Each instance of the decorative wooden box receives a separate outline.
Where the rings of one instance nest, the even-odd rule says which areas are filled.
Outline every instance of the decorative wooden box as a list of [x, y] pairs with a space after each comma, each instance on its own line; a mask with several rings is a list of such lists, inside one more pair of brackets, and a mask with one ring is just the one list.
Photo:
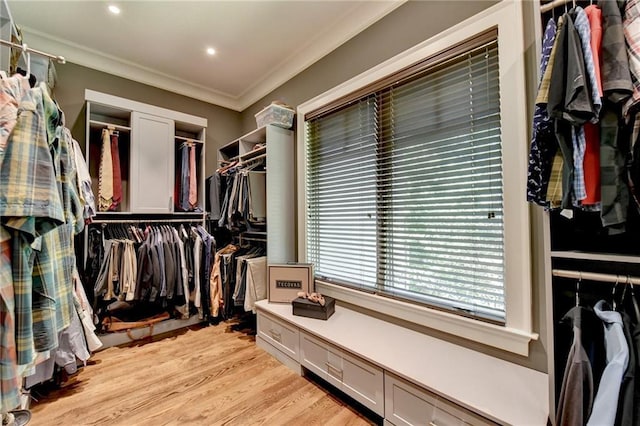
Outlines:
[[335, 312], [335, 299], [327, 296], [323, 296], [325, 300], [325, 305], [323, 306], [306, 298], [297, 298], [292, 301], [293, 315], [326, 320]]

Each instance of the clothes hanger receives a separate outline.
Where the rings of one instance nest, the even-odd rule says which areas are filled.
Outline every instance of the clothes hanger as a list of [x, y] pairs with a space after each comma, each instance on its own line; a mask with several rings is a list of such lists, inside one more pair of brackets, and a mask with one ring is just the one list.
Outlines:
[[635, 316], [636, 321], [640, 321], [640, 308], [638, 305], [637, 298], [636, 300], [634, 289], [634, 285], [632, 281], [628, 275], [627, 278], [627, 282], [629, 283], [630, 287], [632, 302], [634, 310]]
[[579, 278], [577, 282], [576, 281], [575, 300], [575, 305], [576, 307], [580, 306], [580, 294], [579, 296], [580, 290], [580, 286], [582, 279], [582, 275], [580, 271], [579, 274]]
[[29, 79], [31, 74], [31, 59], [30, 52], [26, 43], [25, 42], [22, 46], [24, 51], [26, 55], [26, 62], [27, 67], [26, 74], [26, 78]]
[[612, 306], [612, 310], [616, 312], [617, 308], [618, 305], [616, 301], [616, 292], [619, 281], [619, 278], [616, 274], [616, 280], [613, 286], [612, 291], [611, 300]]

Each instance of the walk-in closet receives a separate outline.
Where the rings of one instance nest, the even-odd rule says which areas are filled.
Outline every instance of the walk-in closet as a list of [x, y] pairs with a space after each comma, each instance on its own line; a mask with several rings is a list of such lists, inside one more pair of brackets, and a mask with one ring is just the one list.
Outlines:
[[220, 1], [0, 1], [0, 426], [47, 425], [309, 425], [551, 425], [640, 426], [640, 247], [640, 0], [544, 0]]

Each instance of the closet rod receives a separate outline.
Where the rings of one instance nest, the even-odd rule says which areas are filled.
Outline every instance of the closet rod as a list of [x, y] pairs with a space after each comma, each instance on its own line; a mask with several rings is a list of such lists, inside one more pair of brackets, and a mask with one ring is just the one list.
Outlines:
[[48, 58], [53, 59], [62, 64], [66, 63], [65, 57], [61, 56], [54, 55], [37, 50], [29, 47], [25, 44], [22, 45], [1, 39], [0, 40], [0, 44], [10, 46], [21, 50], [24, 52], [34, 53]]
[[635, 277], [633, 276], [601, 273], [585, 272], [572, 270], [552, 269], [552, 275], [557, 277], [579, 279], [611, 283], [629, 284], [640, 285], [640, 277]]
[[188, 219], [151, 219], [147, 220], [115, 219], [106, 219], [94, 220], [90, 223], [95, 224], [149, 224], [151, 225], [159, 223], [203, 223], [205, 219], [194, 218]]
[[241, 235], [240, 239], [241, 243], [243, 240], [250, 241], [267, 242], [267, 240], [263, 238], [244, 237], [243, 237]]
[[541, 13], [544, 13], [553, 9], [559, 6], [565, 5], [576, 0], [554, 0], [550, 2], [542, 5], [541, 4], [540, 9]]
[[238, 164], [238, 166], [242, 166], [261, 159], [266, 158], [267, 154], [263, 154], [255, 157], [250, 158], [246, 160], [240, 161]]

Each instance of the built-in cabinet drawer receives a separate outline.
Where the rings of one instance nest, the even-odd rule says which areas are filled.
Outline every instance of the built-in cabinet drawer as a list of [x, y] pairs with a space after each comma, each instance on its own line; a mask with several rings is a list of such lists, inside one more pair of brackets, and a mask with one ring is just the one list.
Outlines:
[[272, 345], [299, 363], [299, 335], [298, 328], [294, 326], [285, 323], [264, 312], [260, 311], [257, 316], [257, 334], [268, 343]]
[[351, 355], [336, 347], [301, 330], [300, 335], [300, 359], [301, 365], [344, 392], [373, 411], [382, 416], [384, 415], [384, 377], [382, 369], [367, 362]]
[[456, 405], [385, 371], [385, 423], [397, 426], [419, 425], [442, 426], [479, 425], [494, 425], [494, 423]]

